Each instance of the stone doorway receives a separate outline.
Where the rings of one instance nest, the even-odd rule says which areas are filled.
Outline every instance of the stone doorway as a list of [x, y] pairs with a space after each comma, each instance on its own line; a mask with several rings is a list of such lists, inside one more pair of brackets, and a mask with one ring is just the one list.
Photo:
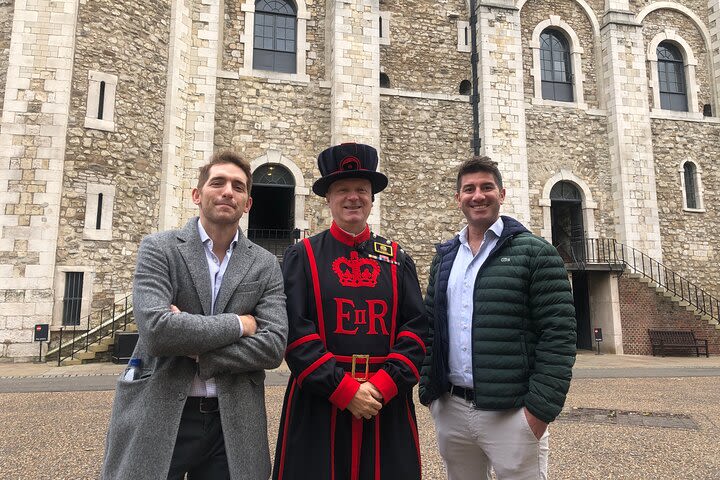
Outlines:
[[582, 264], [585, 259], [585, 236], [583, 220], [582, 197], [577, 187], [568, 181], [560, 181], [553, 186], [550, 193], [551, 207], [552, 244], [556, 247], [566, 263], [575, 264]]
[[253, 203], [249, 216], [247, 234], [249, 239], [281, 258], [285, 250], [296, 239], [294, 222], [295, 212], [295, 184], [293, 176], [290, 171], [280, 164], [265, 164], [253, 171], [253, 180], [252, 193]]

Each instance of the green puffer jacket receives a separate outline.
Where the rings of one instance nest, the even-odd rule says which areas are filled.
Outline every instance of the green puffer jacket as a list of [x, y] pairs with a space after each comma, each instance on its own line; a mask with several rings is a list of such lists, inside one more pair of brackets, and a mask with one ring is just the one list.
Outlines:
[[[564, 263], [554, 247], [543, 239], [531, 234], [521, 223], [503, 215], [504, 230], [497, 244], [479, 271], [475, 283], [473, 298], [472, 360], [475, 407], [485, 410], [502, 410], [525, 406], [533, 415], [546, 422], [552, 422], [561, 411], [569, 388], [576, 351], [576, 325], [573, 299]], [[427, 344], [428, 350], [421, 372], [420, 399], [425, 406], [448, 390], [448, 349], [447, 288], [451, 269], [460, 245], [458, 236], [436, 247], [437, 253], [432, 264], [425, 302], [431, 329]]]

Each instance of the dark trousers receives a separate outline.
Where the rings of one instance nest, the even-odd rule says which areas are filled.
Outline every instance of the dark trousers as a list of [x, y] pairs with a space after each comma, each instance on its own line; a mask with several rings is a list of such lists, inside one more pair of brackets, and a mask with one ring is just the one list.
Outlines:
[[[188, 397], [182, 415], [175, 446], [168, 475], [168, 480], [183, 480], [187, 472], [187, 480], [229, 480], [230, 476], [219, 411], [217, 411], [217, 401], [212, 402], [202, 401], [195, 397]], [[213, 409], [213, 405], [215, 411], [203, 413]]]

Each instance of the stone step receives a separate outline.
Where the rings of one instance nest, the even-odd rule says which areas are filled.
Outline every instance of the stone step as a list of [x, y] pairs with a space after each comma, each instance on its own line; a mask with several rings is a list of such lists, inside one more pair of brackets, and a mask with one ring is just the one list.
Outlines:
[[75, 359], [84, 360], [90, 360], [95, 358], [95, 352], [91, 351], [82, 351], [80, 352], [79, 352], [74, 355]]
[[78, 365], [82, 364], [82, 360], [81, 360], [77, 358], [74, 358], [70, 359], [66, 359], [61, 362], [61, 365], [64, 366]]
[[91, 345], [88, 347], [89, 351], [96, 353], [109, 351], [108, 350], [110, 349], [110, 345], [107, 344], [103, 342], [99, 342], [101, 343]]

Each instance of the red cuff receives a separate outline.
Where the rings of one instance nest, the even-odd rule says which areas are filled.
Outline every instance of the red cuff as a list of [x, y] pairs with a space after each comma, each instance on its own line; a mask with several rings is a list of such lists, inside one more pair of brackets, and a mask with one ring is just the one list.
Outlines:
[[375, 373], [368, 381], [374, 385], [380, 392], [382, 394], [384, 403], [387, 404], [391, 399], [397, 395], [398, 391], [396, 384], [392, 378], [384, 369], [381, 369]]
[[360, 383], [356, 380], [346, 373], [341, 382], [329, 398], [329, 401], [342, 410], [345, 409], [353, 398], [360, 387]]

